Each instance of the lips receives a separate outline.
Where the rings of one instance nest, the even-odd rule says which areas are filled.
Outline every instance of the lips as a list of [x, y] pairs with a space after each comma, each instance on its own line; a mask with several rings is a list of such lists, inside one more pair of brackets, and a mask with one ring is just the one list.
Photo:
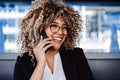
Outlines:
[[55, 37], [52, 39], [61, 41], [63, 39], [61, 38]]
[[53, 37], [53, 40], [59, 42], [61, 42], [63, 38], [61, 37]]

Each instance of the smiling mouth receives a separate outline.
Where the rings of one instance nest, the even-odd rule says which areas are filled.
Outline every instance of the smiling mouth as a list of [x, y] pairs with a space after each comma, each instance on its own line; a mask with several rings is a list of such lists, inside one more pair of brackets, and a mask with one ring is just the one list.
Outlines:
[[58, 41], [61, 42], [62, 40], [62, 38], [54, 37], [53, 39], [54, 41]]

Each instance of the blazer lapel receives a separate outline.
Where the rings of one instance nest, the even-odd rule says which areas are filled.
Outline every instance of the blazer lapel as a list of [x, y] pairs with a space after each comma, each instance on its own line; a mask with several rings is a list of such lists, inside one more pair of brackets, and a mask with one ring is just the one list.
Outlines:
[[78, 80], [77, 77], [77, 76], [76, 72], [75, 67], [72, 63], [73, 63], [71, 59], [70, 51], [67, 51], [64, 50], [60, 51], [60, 54], [63, 67], [63, 70], [65, 74], [66, 78], [66, 80]]

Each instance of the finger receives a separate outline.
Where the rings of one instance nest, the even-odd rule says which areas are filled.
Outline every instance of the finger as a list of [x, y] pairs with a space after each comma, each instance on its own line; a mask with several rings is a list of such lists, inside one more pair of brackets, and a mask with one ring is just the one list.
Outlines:
[[37, 46], [38, 47], [43, 47], [47, 44], [51, 43], [52, 41], [52, 39], [51, 38], [47, 38], [43, 40], [41, 39]]
[[44, 42], [54, 40], [51, 38], [46, 38], [42, 40]]
[[40, 39], [41, 40], [43, 40], [43, 36], [41, 34]]
[[53, 42], [49, 41], [45, 42], [44, 42], [40, 45], [38, 45], [39, 48], [43, 48], [48, 45], [51, 44], [53, 44]]
[[54, 43], [49, 39], [45, 40], [44, 41], [42, 40], [36, 47], [40, 49], [41, 49], [47, 45], [50, 44]]
[[42, 49], [45, 51], [49, 48], [55, 45], [52, 43], [47, 45]]
[[52, 40], [52, 38], [48, 38], [44, 39], [43, 38], [42, 34], [40, 40], [38, 44], [41, 43]]

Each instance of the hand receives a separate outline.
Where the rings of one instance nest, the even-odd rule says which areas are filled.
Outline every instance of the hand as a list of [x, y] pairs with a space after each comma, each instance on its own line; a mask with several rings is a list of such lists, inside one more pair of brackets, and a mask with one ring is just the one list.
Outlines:
[[45, 51], [49, 48], [55, 44], [52, 43], [52, 39], [51, 38], [47, 38], [43, 40], [43, 39], [42, 35], [41, 38], [39, 42], [33, 50], [35, 56], [37, 61], [37, 64], [41, 64], [45, 65], [46, 64], [46, 60]]

